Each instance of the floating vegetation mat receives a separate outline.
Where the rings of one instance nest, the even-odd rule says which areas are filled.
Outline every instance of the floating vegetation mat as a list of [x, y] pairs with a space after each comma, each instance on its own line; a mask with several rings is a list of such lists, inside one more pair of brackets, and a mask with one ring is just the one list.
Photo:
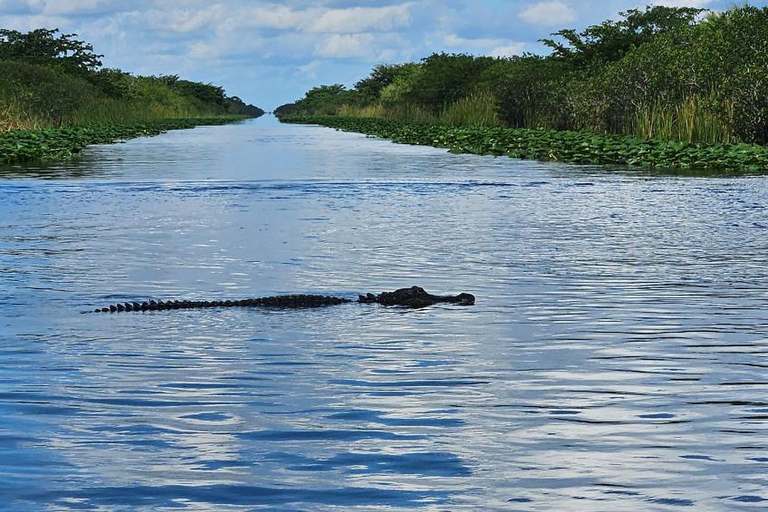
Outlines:
[[450, 152], [505, 156], [522, 159], [594, 165], [618, 165], [660, 170], [701, 171], [722, 174], [749, 174], [768, 173], [768, 147], [751, 144], [704, 144], [643, 139], [634, 137], [603, 135], [586, 132], [562, 131], [538, 129], [519, 129], [426, 124], [373, 118], [350, 118], [334, 116], [281, 116], [280, 121], [290, 123], [317, 124], [345, 131], [357, 132], [388, 139], [400, 143], [447, 148]]
[[169, 130], [190, 128], [200, 125], [216, 125], [243, 120], [244, 116], [215, 116], [210, 117], [175, 119], [162, 119], [122, 125], [100, 125], [38, 130], [14, 130], [0, 133], [0, 164], [10, 164], [38, 160], [57, 160], [70, 157], [79, 153], [85, 147], [92, 144], [104, 144], [137, 137], [157, 135]]

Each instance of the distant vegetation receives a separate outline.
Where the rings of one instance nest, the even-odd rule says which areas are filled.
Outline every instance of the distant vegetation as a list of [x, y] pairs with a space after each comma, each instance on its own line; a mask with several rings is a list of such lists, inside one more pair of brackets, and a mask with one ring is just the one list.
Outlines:
[[95, 53], [92, 45], [77, 39], [75, 34], [61, 34], [58, 30], [40, 29], [26, 33], [10, 30], [0, 30], [0, 131], [19, 129], [37, 129], [100, 124], [118, 124], [139, 123], [158, 119], [183, 118], [229, 114], [257, 117], [265, 113], [260, 108], [246, 104], [238, 97], [226, 95], [222, 88], [214, 85], [184, 80], [176, 76], [136, 76], [122, 70], [102, 68], [101, 55]]
[[618, 21], [607, 21], [578, 32], [567, 28], [542, 41], [552, 52], [547, 56], [526, 55], [509, 58], [480, 57], [461, 54], [435, 53], [416, 63], [379, 65], [350, 89], [338, 84], [312, 88], [301, 100], [274, 110], [279, 117], [289, 114], [384, 118], [445, 124], [582, 131], [675, 141], [713, 143], [768, 143], [768, 9], [744, 5], [718, 14], [695, 8], [652, 7], [624, 12]]

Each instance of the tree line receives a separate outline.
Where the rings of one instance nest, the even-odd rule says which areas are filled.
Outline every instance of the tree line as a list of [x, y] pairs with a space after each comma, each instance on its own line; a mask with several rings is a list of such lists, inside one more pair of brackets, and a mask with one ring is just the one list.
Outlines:
[[63, 34], [57, 29], [42, 28], [25, 33], [0, 28], [0, 129], [53, 127], [104, 122], [117, 122], [157, 118], [201, 116], [223, 114], [237, 114], [257, 117], [265, 113], [262, 109], [246, 103], [236, 96], [227, 96], [223, 88], [212, 84], [184, 80], [175, 75], [149, 76], [137, 76], [119, 69], [102, 67], [101, 54], [96, 54], [92, 45], [77, 38], [77, 34]]
[[276, 108], [278, 116], [292, 113], [392, 118], [430, 122], [586, 131], [671, 140], [716, 143], [746, 142], [768, 144], [768, 9], [745, 5], [714, 13], [705, 9], [656, 6], [622, 12], [618, 20], [608, 20], [583, 30], [563, 29], [540, 41], [551, 51], [545, 56], [529, 54], [507, 58], [441, 53], [432, 54], [417, 63], [380, 64], [351, 88], [336, 84], [312, 88], [299, 101]]

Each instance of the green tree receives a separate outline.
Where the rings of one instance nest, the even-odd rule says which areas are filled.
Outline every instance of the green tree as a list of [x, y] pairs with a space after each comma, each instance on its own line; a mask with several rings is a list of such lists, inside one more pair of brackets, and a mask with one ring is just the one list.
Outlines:
[[616, 21], [608, 20], [598, 25], [593, 25], [580, 32], [570, 29], [561, 30], [552, 34], [565, 40], [564, 44], [548, 38], [540, 41], [553, 50], [552, 57], [566, 61], [575, 67], [594, 66], [616, 61], [625, 56], [631, 49], [651, 41], [660, 34], [693, 26], [706, 9], [653, 6], [641, 11], [633, 9], [620, 13], [623, 19]]
[[0, 29], [0, 60], [12, 60], [25, 62], [33, 64], [55, 66], [69, 73], [76, 74], [82, 74], [94, 71], [102, 65], [100, 58], [104, 55], [95, 54], [92, 45], [76, 39], [77, 34], [59, 34], [59, 29], [39, 29], [24, 33], [13, 30]]
[[369, 76], [355, 83], [354, 88], [361, 96], [362, 104], [370, 104], [378, 101], [381, 97], [382, 91], [401, 77], [410, 75], [413, 69], [418, 65], [411, 63], [404, 64], [382, 64], [374, 67]]
[[340, 107], [348, 103], [350, 99], [350, 91], [344, 86], [340, 84], [326, 85], [313, 88], [305, 94], [305, 97], [295, 103], [295, 107], [299, 113], [330, 115], [335, 115]]
[[475, 92], [479, 76], [498, 59], [490, 57], [477, 57], [465, 54], [436, 53], [422, 59], [419, 73], [414, 76], [410, 89], [406, 95], [407, 100], [436, 112], [448, 105]]
[[553, 59], [530, 55], [519, 57], [514, 57], [506, 62], [503, 67], [497, 67], [491, 70], [496, 75], [493, 79], [493, 92], [497, 99], [497, 108], [499, 117], [508, 125], [512, 127], [534, 127], [542, 124], [549, 125], [547, 121], [549, 111], [558, 90], [558, 80], [563, 76], [565, 66], [559, 61]]

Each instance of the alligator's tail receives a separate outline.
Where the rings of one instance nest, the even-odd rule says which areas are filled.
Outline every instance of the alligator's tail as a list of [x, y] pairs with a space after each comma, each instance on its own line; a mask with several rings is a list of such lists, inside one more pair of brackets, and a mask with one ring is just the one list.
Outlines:
[[285, 295], [237, 300], [226, 300], [206, 301], [180, 300], [158, 301], [152, 300], [140, 302], [128, 302], [110, 305], [106, 307], [94, 309], [94, 312], [102, 313], [158, 311], [184, 309], [244, 307], [293, 308], [315, 308], [352, 302], [350, 299], [319, 295], [303, 295]]

